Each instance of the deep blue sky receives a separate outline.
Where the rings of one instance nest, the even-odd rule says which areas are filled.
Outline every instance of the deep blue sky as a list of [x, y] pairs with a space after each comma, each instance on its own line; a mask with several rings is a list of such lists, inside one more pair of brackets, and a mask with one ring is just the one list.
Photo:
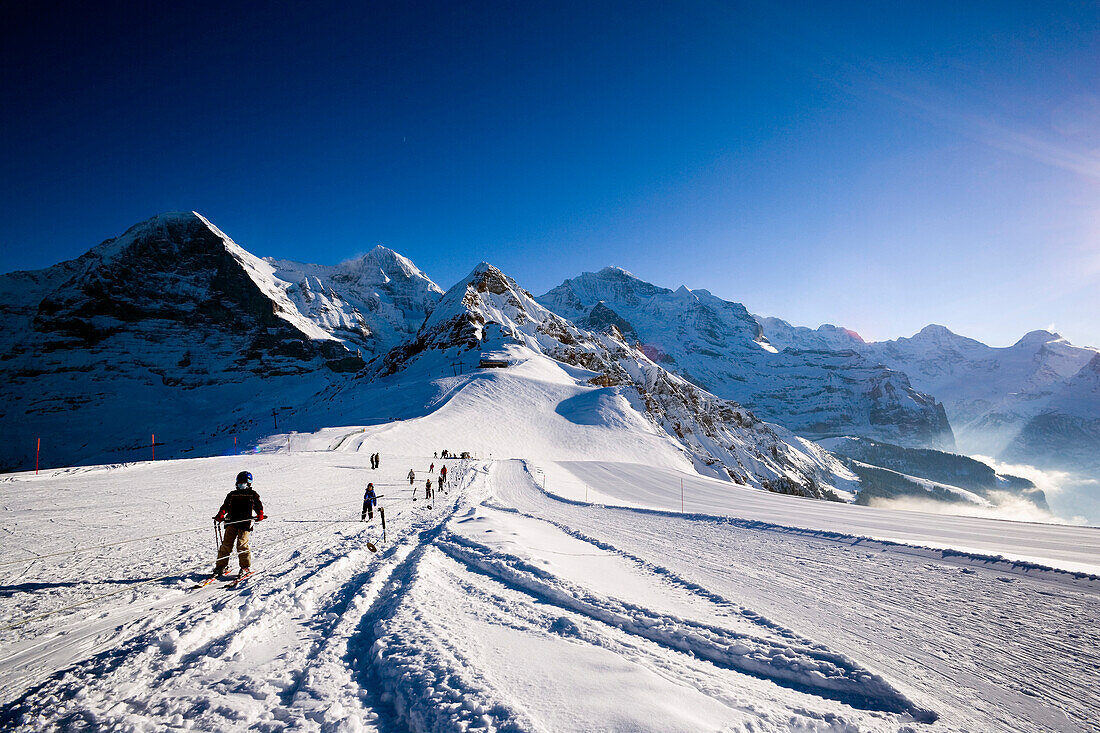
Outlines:
[[196, 209], [254, 254], [333, 264], [382, 243], [408, 256], [445, 288], [485, 259], [537, 294], [580, 272], [615, 263], [658, 285], [701, 288], [802, 325], [841, 323], [873, 339], [910, 335], [931, 321], [997, 345], [1007, 345], [1028, 330], [1053, 326], [1076, 343], [1100, 345], [1100, 3], [956, 2], [943, 3], [594, 3], [267, 3], [85, 4], [6, 3], [0, 13], [0, 271], [40, 268], [68, 258], [160, 211]]

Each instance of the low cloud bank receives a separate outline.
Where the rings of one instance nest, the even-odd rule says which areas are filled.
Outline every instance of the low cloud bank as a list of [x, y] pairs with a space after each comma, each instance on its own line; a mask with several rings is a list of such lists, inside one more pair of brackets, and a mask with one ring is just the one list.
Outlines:
[[1025, 499], [1007, 492], [990, 492], [991, 506], [982, 506], [966, 503], [953, 503], [915, 497], [893, 498], [875, 498], [870, 500], [869, 506], [948, 515], [980, 517], [1038, 523], [1084, 525], [1090, 524], [1084, 516], [1076, 516], [1067, 519], [1043, 510]]
[[1032, 465], [1004, 463], [988, 456], [974, 455], [973, 458], [987, 464], [1000, 474], [1017, 476], [1028, 479], [1044, 492], [1051, 509], [1058, 523], [1100, 525], [1100, 480], [1065, 471], [1041, 469]]

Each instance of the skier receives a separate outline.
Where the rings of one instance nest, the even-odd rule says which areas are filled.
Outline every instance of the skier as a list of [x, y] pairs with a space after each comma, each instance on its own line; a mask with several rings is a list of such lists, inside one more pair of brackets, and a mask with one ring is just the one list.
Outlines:
[[375, 468], [379, 468], [380, 466], [380, 452], [375, 454]]
[[429, 473], [434, 473], [434, 463], [435, 462], [431, 463], [429, 469]]
[[443, 490], [444, 478], [444, 477], [441, 473], [438, 477], [438, 488], [441, 492]]
[[230, 555], [235, 542], [238, 555], [241, 577], [249, 573], [251, 562], [251, 556], [249, 546], [253, 518], [258, 522], [266, 519], [259, 495], [252, 487], [252, 474], [244, 470], [237, 475], [234, 489], [228, 493], [218, 513], [214, 518], [217, 522], [225, 522], [224, 538], [219, 549], [213, 576], [220, 576], [226, 572], [230, 559]]
[[410, 486], [414, 485], [415, 477], [415, 473], [413, 469], [410, 469], [410, 470], [407, 476], [410, 482]]
[[440, 471], [440, 477], [441, 483], [446, 481], [447, 474], [448, 470], [446, 465], [442, 465]]
[[361, 521], [373, 520], [373, 507], [377, 505], [377, 498], [373, 483], [368, 483], [365, 491], [362, 510]]
[[426, 480], [425, 489], [425, 500], [431, 500], [433, 492], [432, 487], [432, 482], [430, 478]]

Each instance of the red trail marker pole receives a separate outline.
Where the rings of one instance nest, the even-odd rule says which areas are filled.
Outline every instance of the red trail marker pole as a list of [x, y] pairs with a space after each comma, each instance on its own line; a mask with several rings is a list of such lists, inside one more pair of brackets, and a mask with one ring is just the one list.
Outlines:
[[151, 434], [151, 442], [152, 460], [156, 461], [155, 460], [155, 446], [160, 445], [164, 445], [164, 442], [158, 443], [155, 440], [155, 434]]
[[39, 460], [41, 443], [41, 439], [39, 436], [37, 439], [36, 454], [36, 466], [35, 475], [38, 475], [39, 471]]

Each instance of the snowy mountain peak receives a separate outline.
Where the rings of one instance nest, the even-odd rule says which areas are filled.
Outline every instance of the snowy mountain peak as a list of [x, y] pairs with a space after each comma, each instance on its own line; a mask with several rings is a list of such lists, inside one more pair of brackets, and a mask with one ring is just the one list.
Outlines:
[[442, 294], [442, 290], [409, 259], [398, 253], [382, 245], [377, 245], [367, 253], [340, 263], [335, 268], [338, 275], [348, 279], [353, 279], [363, 284], [369, 283], [382, 284], [388, 283], [392, 280], [408, 281], [421, 280], [429, 290]]
[[928, 324], [911, 338], [917, 340], [933, 341], [940, 342], [951, 339], [957, 338], [959, 336], [946, 327], [938, 324]]
[[534, 335], [526, 325], [551, 319], [561, 320], [539, 305], [529, 293], [517, 285], [514, 280], [489, 263], [481, 262], [462, 280], [445, 292], [417, 335], [417, 350], [427, 347], [444, 348], [458, 344], [473, 348], [477, 347], [487, 338], [485, 326], [496, 323], [499, 328], [494, 330], [522, 342], [530, 342]]
[[1028, 332], [1015, 343], [1012, 348], [1027, 349], [1035, 349], [1054, 341], [1064, 341], [1063, 337], [1059, 334], [1041, 329]]
[[606, 277], [614, 277], [626, 279], [638, 279], [635, 275], [623, 268], [616, 266], [607, 266], [602, 268], [595, 274]]
[[674, 291], [674, 295], [680, 299], [688, 301], [693, 300], [698, 300], [697, 296], [689, 289], [686, 286], [682, 285]]
[[280, 287], [298, 310], [330, 336], [367, 355], [381, 355], [414, 335], [443, 294], [442, 290], [409, 259], [380, 244], [365, 254], [333, 266], [306, 264], [289, 261], [267, 260]]
[[174, 244], [178, 246], [200, 246], [216, 244], [216, 240], [195, 236], [199, 231], [206, 230], [214, 234], [217, 240], [228, 240], [227, 236], [210, 223], [207, 219], [196, 212], [166, 212], [151, 217], [128, 228], [122, 235], [105, 241], [90, 250], [80, 258], [86, 261], [97, 259], [105, 261], [121, 256], [130, 251], [136, 243], [154, 241]]
[[850, 329], [830, 324], [824, 324], [818, 327], [817, 331], [825, 335], [834, 336], [845, 338], [860, 344], [866, 343], [862, 337], [855, 331]]

